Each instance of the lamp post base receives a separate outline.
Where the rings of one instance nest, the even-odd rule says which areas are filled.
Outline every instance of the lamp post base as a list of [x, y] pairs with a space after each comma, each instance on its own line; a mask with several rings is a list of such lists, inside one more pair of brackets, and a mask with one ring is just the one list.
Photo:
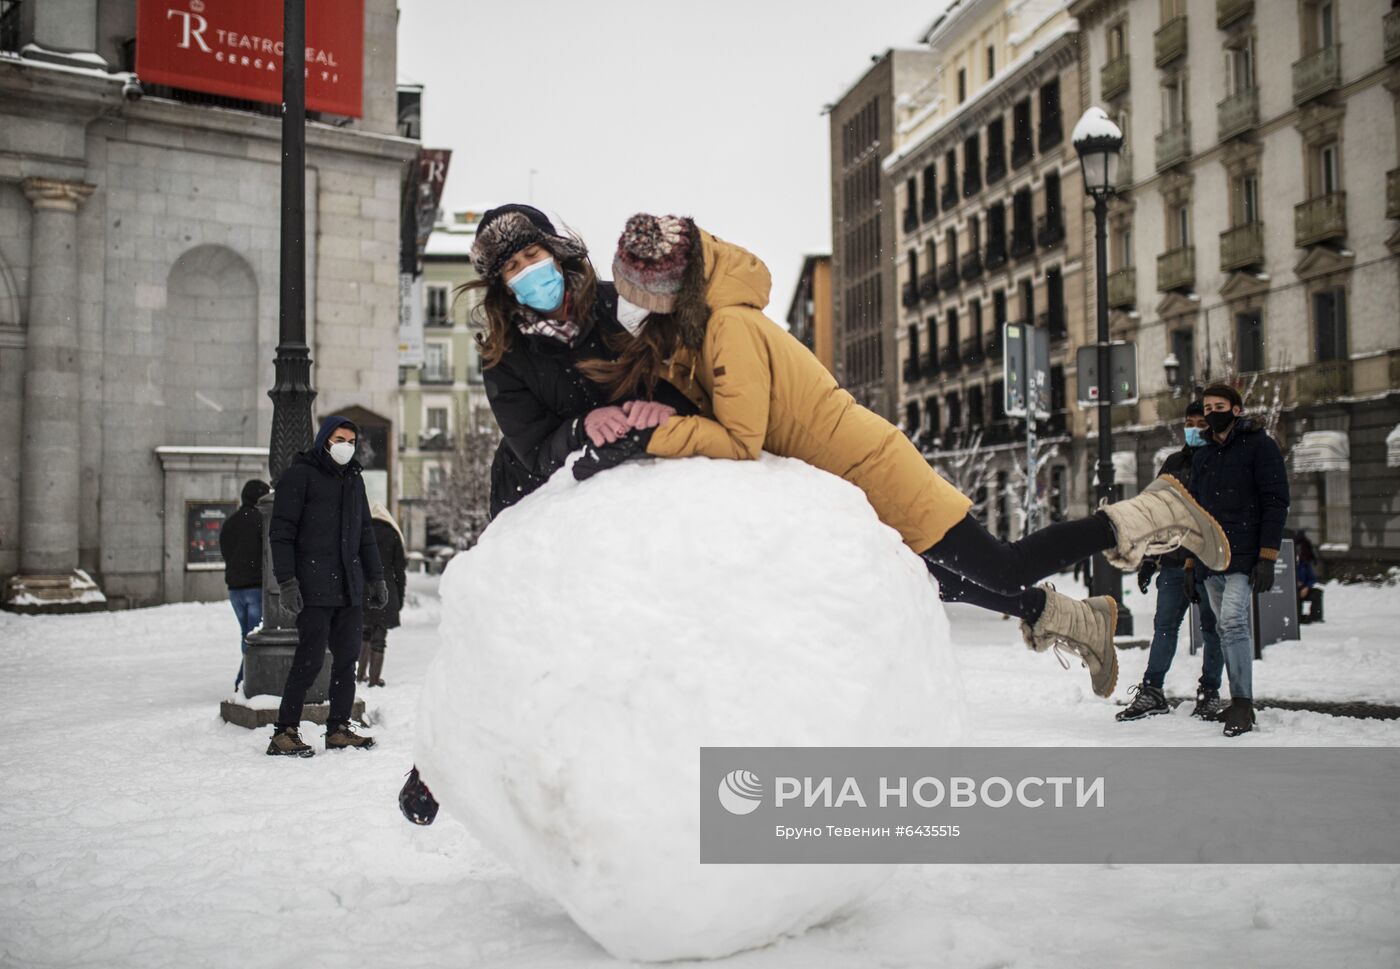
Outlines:
[[[225, 722], [249, 729], [256, 729], [273, 725], [277, 722], [278, 708], [277, 703], [265, 703], [249, 702], [240, 698], [222, 700], [220, 706], [220, 715]], [[302, 715], [302, 721], [323, 725], [328, 721], [329, 703], [306, 703]], [[364, 723], [365, 701], [357, 698], [352, 706], [351, 718]]]

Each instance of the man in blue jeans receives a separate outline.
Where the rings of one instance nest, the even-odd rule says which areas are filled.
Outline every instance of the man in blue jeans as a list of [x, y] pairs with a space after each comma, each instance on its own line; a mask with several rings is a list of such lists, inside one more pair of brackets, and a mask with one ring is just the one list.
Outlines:
[[[1138, 573], [1138, 588], [1146, 595], [1156, 573], [1158, 591], [1152, 641], [1147, 669], [1141, 684], [1130, 688], [1135, 694], [1132, 704], [1115, 715], [1118, 721], [1130, 721], [1170, 712], [1163, 688], [1165, 678], [1176, 652], [1180, 627], [1192, 601], [1199, 604], [1204, 647], [1203, 666], [1192, 716], [1208, 720], [1216, 719], [1228, 704], [1219, 695], [1224, 662], [1214, 616], [1208, 601], [1188, 597], [1184, 565], [1187, 553], [1179, 550], [1145, 559]], [[1171, 474], [1190, 488], [1193, 453], [1204, 445], [1208, 427], [1201, 402], [1192, 400], [1187, 406], [1184, 422], [1185, 446], [1165, 460], [1158, 474]]]
[[[240, 627], [240, 654], [246, 654], [246, 636], [262, 622], [262, 519], [256, 503], [271, 490], [266, 482], [254, 479], [246, 482], [242, 488], [240, 508], [223, 523], [219, 539], [221, 554], [224, 561], [229, 598]], [[238, 690], [243, 678], [244, 668], [241, 660], [233, 689]]]
[[1214, 612], [1231, 688], [1231, 703], [1224, 715], [1224, 734], [1233, 738], [1253, 729], [1255, 719], [1252, 701], [1252, 663], [1253, 659], [1252, 610], [1253, 596], [1271, 590], [1290, 500], [1286, 470], [1281, 450], [1260, 424], [1243, 415], [1241, 395], [1231, 386], [1214, 384], [1202, 393], [1205, 415], [1211, 434], [1193, 456], [1190, 492], [1226, 532], [1230, 545], [1230, 564], [1221, 572], [1210, 572], [1188, 558], [1186, 584], [1189, 593], [1202, 583]]

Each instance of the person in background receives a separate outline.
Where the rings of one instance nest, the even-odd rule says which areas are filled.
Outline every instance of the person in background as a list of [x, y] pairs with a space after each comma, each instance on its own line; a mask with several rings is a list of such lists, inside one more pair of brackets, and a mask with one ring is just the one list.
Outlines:
[[1252, 665], [1254, 654], [1252, 627], [1253, 596], [1270, 591], [1275, 581], [1275, 569], [1290, 501], [1286, 469], [1281, 450], [1260, 423], [1243, 414], [1242, 400], [1236, 388], [1221, 384], [1205, 388], [1202, 398], [1210, 435], [1193, 456], [1190, 492], [1224, 529], [1231, 545], [1228, 567], [1210, 570], [1193, 555], [1186, 563], [1188, 596], [1203, 584], [1215, 616], [1231, 690], [1231, 704], [1224, 714], [1224, 735], [1234, 738], [1253, 729], [1255, 718], [1252, 700]]
[[268, 540], [282, 608], [295, 617], [299, 641], [286, 681], [274, 733], [266, 753], [307, 758], [315, 752], [298, 737], [305, 696], [321, 670], [328, 647], [332, 655], [325, 749], [372, 748], [373, 738], [355, 734], [349, 727], [355, 692], [355, 667], [362, 636], [362, 607], [381, 610], [389, 599], [359, 464], [354, 460], [359, 430], [353, 422], [336, 414], [324, 420], [311, 448], [298, 454], [277, 481]]
[[[1147, 667], [1141, 684], [1129, 689], [1136, 694], [1128, 707], [1115, 715], [1118, 721], [1130, 721], [1170, 712], [1163, 688], [1165, 678], [1176, 652], [1180, 627], [1192, 601], [1198, 602], [1204, 646], [1203, 665], [1192, 716], [1208, 720], [1216, 719], [1228, 705], [1219, 695], [1224, 663], [1215, 618], [1208, 601], [1187, 597], [1184, 565], [1187, 553], [1177, 550], [1163, 555], [1145, 558], [1137, 575], [1139, 591], [1148, 594], [1154, 574], [1157, 581], [1157, 598], [1153, 634]], [[1209, 431], [1201, 401], [1192, 401], [1187, 406], [1184, 419], [1184, 446], [1164, 461], [1158, 474], [1170, 474], [1189, 487], [1194, 452], [1202, 446]]]
[[[1319, 584], [1319, 577], [1310, 560], [1305, 560], [1299, 557], [1296, 567], [1296, 584], [1299, 600], [1299, 624], [1323, 623], [1323, 591]], [[1308, 611], [1303, 613], [1303, 604], [1309, 605]]]
[[388, 589], [388, 600], [382, 609], [365, 609], [357, 682], [366, 682], [369, 687], [383, 687], [385, 683], [381, 676], [384, 662], [388, 630], [399, 626], [401, 610], [406, 600], [406, 558], [402, 533], [387, 507], [378, 501], [371, 505], [372, 525]]
[[[224, 522], [220, 531], [219, 540], [229, 598], [240, 627], [240, 654], [246, 654], [246, 636], [262, 623], [263, 565], [262, 517], [256, 506], [258, 501], [271, 490], [265, 481], [251, 479], [242, 486], [240, 508]], [[238, 691], [243, 679], [244, 666], [241, 658], [233, 690]]]

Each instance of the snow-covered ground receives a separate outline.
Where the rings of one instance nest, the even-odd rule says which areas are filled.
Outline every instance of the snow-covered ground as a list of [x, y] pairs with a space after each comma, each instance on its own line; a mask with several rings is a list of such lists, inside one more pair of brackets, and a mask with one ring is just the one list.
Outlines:
[[[615, 965], [552, 901], [537, 896], [448, 816], [422, 830], [401, 820], [394, 800], [411, 755], [416, 699], [436, 643], [435, 580], [413, 576], [418, 602], [392, 637], [383, 688], [364, 692], [379, 747], [300, 760], [265, 758], [266, 734], [222, 724], [216, 710], [236, 671], [236, 623], [226, 603], [43, 619], [0, 616], [0, 967], [396, 966], [582, 967]], [[852, 916], [785, 942], [723, 961], [725, 967], [1068, 966], [1147, 965], [1392, 966], [1400, 964], [1400, 868], [1379, 866], [983, 866], [904, 866], [888, 887]], [[1227, 742], [1213, 726], [1176, 714], [1127, 725], [1113, 721], [1114, 705], [1091, 696], [1086, 673], [1024, 649], [1014, 622], [956, 605], [949, 610], [966, 681], [974, 745], [1400, 745], [1400, 724], [1265, 709], [1256, 733]], [[1254, 674], [1259, 697], [1400, 701], [1400, 599], [1394, 588], [1329, 587], [1327, 625], [1304, 628], [1303, 642], [1271, 647]], [[1191, 695], [1197, 671], [1184, 646], [1168, 681], [1169, 693]], [[1118, 700], [1146, 666], [1146, 650], [1124, 651]], [[1151, 599], [1129, 593], [1140, 631], [1150, 629]]]

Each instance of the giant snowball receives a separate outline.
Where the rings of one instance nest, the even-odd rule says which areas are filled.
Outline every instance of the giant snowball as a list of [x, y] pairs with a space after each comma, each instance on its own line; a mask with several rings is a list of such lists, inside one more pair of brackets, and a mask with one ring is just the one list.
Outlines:
[[579, 484], [566, 471], [494, 522], [477, 547], [454, 558], [442, 579], [442, 645], [429, 673], [418, 717], [416, 763], [442, 806], [536, 887], [559, 901], [581, 928], [617, 957], [650, 960], [721, 956], [805, 930], [853, 906], [889, 877], [889, 866], [699, 864], [699, 748], [703, 746], [945, 745], [957, 741], [964, 720], [960, 680], [951, 656], [947, 620], [927, 571], [852, 485], [797, 461], [765, 455], [758, 463], [697, 459], [633, 462]]

